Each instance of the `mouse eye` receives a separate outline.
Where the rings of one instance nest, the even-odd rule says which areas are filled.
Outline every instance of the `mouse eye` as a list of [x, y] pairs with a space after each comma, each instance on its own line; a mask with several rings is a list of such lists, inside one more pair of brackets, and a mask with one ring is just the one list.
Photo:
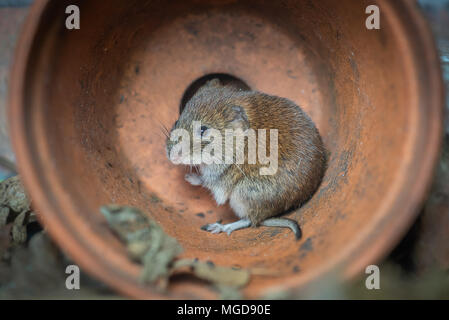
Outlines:
[[207, 132], [208, 128], [207, 126], [201, 126], [200, 131], [201, 129], [201, 135], [202, 137], [205, 132], [206, 130]]

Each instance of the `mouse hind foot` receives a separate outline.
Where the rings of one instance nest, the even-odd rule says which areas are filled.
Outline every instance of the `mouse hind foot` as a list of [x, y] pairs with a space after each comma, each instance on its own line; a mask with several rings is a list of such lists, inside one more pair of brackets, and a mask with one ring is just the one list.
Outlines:
[[235, 222], [227, 224], [222, 224], [219, 222], [214, 223], [205, 225], [201, 227], [201, 229], [216, 234], [216, 233], [225, 232], [229, 235], [234, 231], [247, 228], [251, 226], [251, 221], [248, 219], [242, 219]]
[[293, 232], [295, 234], [296, 240], [299, 240], [302, 236], [302, 232], [297, 222], [291, 219], [285, 218], [270, 218], [261, 222], [260, 225], [270, 227], [279, 227], [290, 228]]

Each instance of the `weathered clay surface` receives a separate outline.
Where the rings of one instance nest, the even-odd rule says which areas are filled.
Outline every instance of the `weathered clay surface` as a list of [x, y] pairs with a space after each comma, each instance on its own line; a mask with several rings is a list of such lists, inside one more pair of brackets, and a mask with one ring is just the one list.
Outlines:
[[[376, 1], [382, 10], [382, 29], [375, 31], [365, 29], [365, 6], [359, 1], [235, 1], [231, 0], [154, 2], [112, 0], [107, 8], [102, 1], [82, 2], [83, 17], [81, 30], [64, 29], [64, 7], [69, 1], [42, 1], [36, 3], [21, 42], [12, 81], [11, 102], [13, 138], [23, 179], [52, 236], [84, 268], [125, 293], [140, 297], [157, 297], [150, 289], [138, 285], [139, 266], [130, 261], [123, 246], [111, 233], [98, 209], [101, 205], [113, 202], [138, 207], [158, 222], [168, 234], [176, 238], [184, 249], [183, 257], [210, 260], [219, 265], [238, 265], [245, 268], [257, 268], [278, 276], [261, 276], [253, 278], [244, 292], [253, 298], [270, 287], [299, 287], [329, 272], [341, 271], [344, 276], [353, 275], [389, 252], [412, 223], [429, 184], [437, 157], [441, 133], [442, 88], [438, 62], [429, 31], [413, 4], [407, 1]], [[188, 185], [183, 179], [184, 171], [166, 160], [160, 122], [169, 127], [175, 121], [184, 92], [194, 80], [211, 73], [225, 73], [240, 78], [252, 88], [291, 99], [304, 108], [315, 122], [330, 153], [329, 166], [320, 189], [308, 203], [289, 215], [302, 225], [304, 237], [297, 243], [287, 231], [261, 228], [236, 232], [229, 237], [201, 232], [200, 225], [220, 219], [226, 222], [235, 219], [227, 206], [217, 208], [208, 192]], [[199, 284], [184, 282], [171, 287], [171, 295], [179, 297], [211, 297]], [[38, 19], [43, 11], [46, 19]], [[31, 51], [33, 60], [26, 59]]]

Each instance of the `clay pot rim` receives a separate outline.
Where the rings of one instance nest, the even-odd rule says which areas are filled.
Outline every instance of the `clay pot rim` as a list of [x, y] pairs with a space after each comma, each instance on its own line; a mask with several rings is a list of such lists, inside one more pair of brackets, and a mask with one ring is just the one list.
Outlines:
[[[422, 147], [422, 156], [414, 166], [420, 169], [409, 173], [408, 181], [418, 181], [422, 183], [404, 184], [395, 196], [395, 201], [388, 210], [397, 212], [394, 216], [390, 215], [383, 219], [382, 224], [389, 223], [391, 227], [383, 229], [383, 237], [372, 243], [368, 241], [374, 234], [366, 236], [352, 253], [339, 258], [336, 262], [317, 269], [298, 281], [293, 281], [289, 288], [296, 288], [309, 284], [319, 277], [323, 278], [334, 270], [343, 270], [344, 278], [352, 278], [369, 264], [385, 256], [400, 239], [412, 224], [419, 213], [418, 209], [430, 187], [442, 140], [444, 93], [439, 58], [430, 28], [414, 3], [402, 0], [402, 12], [397, 12], [389, 2], [381, 0], [382, 10], [389, 11], [391, 18], [394, 10], [396, 27], [401, 28], [405, 38], [404, 43], [409, 50], [414, 44], [414, 48], [425, 48], [421, 57], [410, 51], [413, 66], [420, 66], [426, 73], [429, 83], [428, 93], [419, 88], [420, 108], [424, 108], [424, 100], [428, 111], [427, 126], [423, 119], [419, 119], [417, 131], [427, 137], [415, 143]], [[9, 96], [9, 111], [10, 131], [20, 173], [26, 189], [35, 200], [33, 204], [39, 212], [46, 213], [39, 217], [55, 240], [82, 268], [124, 294], [136, 298], [174, 298], [174, 295], [164, 295], [148, 290], [148, 287], [139, 286], [131, 276], [109, 266], [107, 260], [96, 254], [77, 232], [64, 223], [64, 215], [77, 213], [67, 206], [63, 211], [64, 206], [50, 193], [44, 193], [41, 182], [45, 180], [45, 174], [37, 168], [36, 155], [32, 154], [27, 135], [24, 93], [27, 69], [33, 43], [44, 12], [51, 0], [37, 0], [32, 7], [24, 24], [18, 44], [12, 69]], [[406, 25], [396, 20], [399, 15], [407, 16], [409, 20]], [[404, 204], [396, 199], [410, 199]]]

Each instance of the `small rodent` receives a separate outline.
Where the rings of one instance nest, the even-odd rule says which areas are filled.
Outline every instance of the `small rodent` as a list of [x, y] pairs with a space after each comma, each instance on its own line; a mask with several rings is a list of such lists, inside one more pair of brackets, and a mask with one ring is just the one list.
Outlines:
[[[203, 226], [202, 229], [214, 233], [225, 232], [229, 234], [236, 230], [259, 225], [267, 226], [286, 227], [292, 229], [297, 239], [301, 237], [301, 230], [296, 221], [284, 218], [274, 218], [290, 209], [298, 207], [309, 199], [317, 189], [323, 177], [326, 166], [326, 155], [322, 140], [317, 129], [311, 119], [299, 106], [287, 99], [249, 90], [243, 90], [231, 84], [222, 85], [219, 79], [212, 79], [200, 88], [187, 103], [179, 118], [175, 123], [170, 133], [177, 128], [189, 131], [191, 140], [195, 134], [202, 137], [211, 128], [219, 131], [225, 137], [225, 129], [254, 129], [258, 136], [257, 129], [278, 129], [278, 149], [277, 170], [275, 174], [261, 175], [260, 168], [267, 166], [266, 162], [262, 163], [257, 159], [256, 163], [230, 164], [205, 164], [189, 165], [197, 170], [197, 174], [193, 173], [186, 174], [185, 179], [193, 185], [200, 185], [210, 190], [219, 206], [229, 201], [230, 207], [241, 220], [228, 224], [214, 223]], [[172, 149], [176, 142], [167, 137], [166, 146], [167, 154], [172, 161], [177, 157], [177, 164], [181, 160], [179, 155], [170, 157]], [[200, 132], [194, 132], [194, 121], [201, 121]], [[208, 144], [204, 140], [201, 144], [201, 150]], [[249, 148], [245, 139], [245, 151]], [[267, 131], [266, 139], [268, 142], [270, 136]], [[198, 152], [193, 150], [191, 143], [191, 153]], [[265, 147], [269, 150], [269, 141]], [[248, 158], [245, 152], [245, 161]]]

